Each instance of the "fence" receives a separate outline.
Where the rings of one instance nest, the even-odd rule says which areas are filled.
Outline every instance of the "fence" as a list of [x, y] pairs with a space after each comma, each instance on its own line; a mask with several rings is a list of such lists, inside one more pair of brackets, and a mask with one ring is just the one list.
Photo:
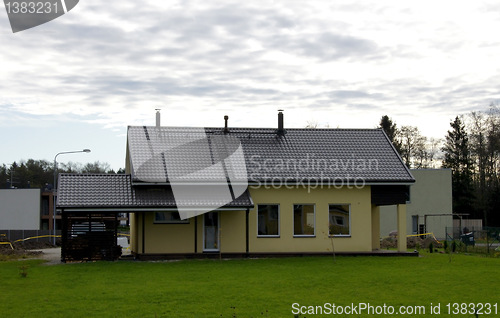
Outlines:
[[500, 227], [492, 227], [470, 228], [446, 227], [446, 239], [449, 241], [457, 241], [461, 242], [465, 247], [466, 252], [467, 250], [467, 246], [472, 246], [473, 248], [471, 252], [485, 253], [489, 253], [494, 250], [499, 252], [500, 248]]
[[465, 228], [463, 227], [480, 229], [483, 227], [483, 223], [481, 219], [454, 219], [453, 222], [453, 226], [456, 227], [460, 227]]

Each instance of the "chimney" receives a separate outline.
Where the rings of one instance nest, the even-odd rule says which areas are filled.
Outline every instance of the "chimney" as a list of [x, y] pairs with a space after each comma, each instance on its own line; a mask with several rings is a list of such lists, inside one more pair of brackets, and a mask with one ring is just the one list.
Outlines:
[[284, 128], [284, 124], [283, 111], [282, 109], [279, 109], [278, 118], [278, 127], [277, 134], [280, 135], [284, 135], [286, 132]]
[[226, 114], [224, 117], [225, 123], [224, 134], [225, 134], [229, 133], [228, 124], [228, 118], [229, 118]]
[[156, 128], [160, 128], [160, 109], [155, 109], [156, 111]]

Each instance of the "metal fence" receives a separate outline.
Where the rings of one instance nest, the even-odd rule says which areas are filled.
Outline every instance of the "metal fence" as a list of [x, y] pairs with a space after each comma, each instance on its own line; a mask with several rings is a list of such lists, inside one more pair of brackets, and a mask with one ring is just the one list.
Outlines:
[[446, 241], [452, 241], [459, 242], [465, 251], [481, 253], [490, 253], [493, 251], [500, 251], [500, 227], [486, 227], [474, 228], [476, 227], [469, 228], [465, 227], [461, 228], [455, 227], [446, 227]]

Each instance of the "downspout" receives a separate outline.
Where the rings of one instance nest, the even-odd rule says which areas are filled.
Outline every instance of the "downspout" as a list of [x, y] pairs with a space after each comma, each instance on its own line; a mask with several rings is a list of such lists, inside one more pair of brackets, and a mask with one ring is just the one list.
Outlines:
[[248, 258], [249, 252], [249, 208], [247, 208], [246, 211], [246, 254]]
[[197, 254], [197, 225], [198, 221], [197, 223], [198, 218], [196, 215], [194, 218], [194, 253]]
[[145, 254], [145, 212], [143, 212], [142, 215], [142, 254]]
[[114, 241], [115, 245], [112, 249], [112, 259], [115, 260], [115, 248], [113, 248], [118, 246], [118, 221], [118, 212], [115, 213], [114, 228]]

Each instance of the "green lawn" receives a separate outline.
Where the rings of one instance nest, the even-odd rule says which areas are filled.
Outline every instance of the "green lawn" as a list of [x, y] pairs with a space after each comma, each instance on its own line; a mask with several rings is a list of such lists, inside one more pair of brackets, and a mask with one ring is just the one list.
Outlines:
[[[5, 317], [293, 317], [292, 304], [297, 303], [302, 306], [321, 305], [331, 303], [344, 306], [361, 303], [369, 303], [374, 306], [390, 305], [396, 307], [414, 305], [425, 306], [426, 314], [417, 314], [412, 317], [474, 317], [474, 315], [446, 315], [445, 304], [450, 303], [500, 303], [500, 258], [489, 258], [465, 255], [454, 255], [450, 264], [448, 255], [423, 253], [423, 257], [337, 257], [334, 264], [332, 257], [312, 257], [277, 259], [220, 260], [196, 260], [165, 262], [136, 262], [130, 261], [71, 264], [48, 266], [37, 260], [0, 262], [0, 286], [1, 290], [0, 315]], [[441, 302], [441, 315], [434, 315], [429, 312], [431, 303], [435, 305]], [[388, 315], [371, 315], [365, 313], [361, 315], [338, 315], [335, 317], [388, 317]], [[26, 278], [21, 277], [19, 267], [29, 265]], [[310, 313], [299, 317], [313, 317]], [[481, 317], [494, 317], [500, 314]]]

